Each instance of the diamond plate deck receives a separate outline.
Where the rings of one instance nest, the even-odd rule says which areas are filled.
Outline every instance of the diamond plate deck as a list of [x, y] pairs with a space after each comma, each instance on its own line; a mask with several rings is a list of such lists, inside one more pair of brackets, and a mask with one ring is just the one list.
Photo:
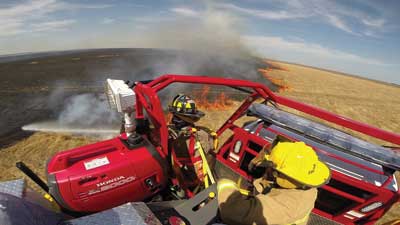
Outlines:
[[62, 225], [161, 225], [161, 223], [144, 203], [140, 202], [136, 203], [129, 203], [107, 210], [87, 216], [63, 222]]
[[7, 194], [20, 198], [24, 197], [23, 196], [25, 186], [25, 182], [24, 179], [18, 179], [16, 180], [8, 181], [4, 182], [0, 182], [0, 192], [3, 193]]
[[328, 219], [313, 213], [311, 213], [310, 218], [307, 224], [308, 225], [343, 225], [340, 223], [338, 223], [334, 221]]

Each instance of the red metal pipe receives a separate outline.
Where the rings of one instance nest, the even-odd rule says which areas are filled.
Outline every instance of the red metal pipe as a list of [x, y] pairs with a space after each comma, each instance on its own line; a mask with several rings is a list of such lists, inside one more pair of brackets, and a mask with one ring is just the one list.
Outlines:
[[215, 77], [200, 76], [182, 75], [166, 74], [149, 83], [147, 86], [154, 87], [156, 92], [161, 90], [170, 84], [175, 82], [188, 83], [193, 83], [239, 87], [246, 87], [251, 88], [263, 98], [269, 98], [278, 103], [298, 110], [325, 120], [368, 135], [374, 137], [396, 144], [400, 145], [400, 135], [390, 132], [368, 125], [359, 122], [342, 116], [337, 115], [322, 109], [303, 103], [295, 101], [285, 97], [274, 94], [269, 88], [262, 84], [244, 80], [240, 80], [227, 78]]
[[[337, 115], [322, 109], [281, 96], [274, 94], [269, 88], [262, 84], [249, 81], [226, 78], [201, 76], [166, 74], [143, 86], [147, 86], [156, 93], [163, 89], [167, 86], [174, 82], [200, 84], [219, 85], [237, 87], [245, 87], [250, 88], [261, 97], [265, 99], [270, 99], [278, 103], [308, 114], [345, 127], [365, 134], [374, 137], [396, 144], [400, 145], [400, 135], [377, 128], [339, 115]], [[224, 124], [224, 129], [219, 129], [218, 133], [224, 130], [228, 124]]]
[[342, 191], [327, 185], [325, 185], [321, 187], [321, 188], [326, 190], [332, 193], [334, 193], [341, 196], [354, 201], [360, 203], [364, 203], [365, 201], [364, 199], [357, 197]]
[[161, 90], [170, 84], [175, 82], [184, 83], [202, 84], [217, 85], [229, 86], [238, 87], [246, 87], [251, 88], [260, 94], [264, 98], [268, 97], [275, 101], [275, 94], [267, 87], [259, 83], [248, 81], [228, 78], [214, 77], [201, 76], [187, 75], [180, 75], [166, 74], [149, 83], [148, 85], [155, 89], [157, 92]]

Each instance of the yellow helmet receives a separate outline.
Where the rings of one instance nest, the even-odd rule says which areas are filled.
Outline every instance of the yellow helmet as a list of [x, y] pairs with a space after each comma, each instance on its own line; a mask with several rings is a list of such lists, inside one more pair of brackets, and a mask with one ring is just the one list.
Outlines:
[[299, 186], [297, 183], [311, 187], [317, 187], [321, 186], [329, 181], [331, 174], [329, 167], [323, 162], [319, 160], [317, 155], [314, 150], [303, 142], [279, 142], [272, 150], [270, 155], [265, 156], [266, 159], [273, 162], [275, 170], [282, 174], [277, 176], [276, 182], [283, 188], [295, 188]]

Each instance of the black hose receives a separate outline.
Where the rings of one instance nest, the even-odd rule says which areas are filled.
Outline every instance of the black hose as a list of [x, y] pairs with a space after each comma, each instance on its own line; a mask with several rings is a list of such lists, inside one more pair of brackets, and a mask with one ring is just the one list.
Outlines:
[[26, 175], [31, 179], [38, 185], [47, 193], [49, 192], [49, 188], [46, 183], [25, 164], [22, 162], [17, 162], [16, 165], [17, 168], [19, 169]]

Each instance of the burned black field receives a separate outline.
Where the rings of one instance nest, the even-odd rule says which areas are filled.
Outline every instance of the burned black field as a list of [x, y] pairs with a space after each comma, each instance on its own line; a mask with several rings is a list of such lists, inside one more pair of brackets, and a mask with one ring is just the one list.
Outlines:
[[[18, 56], [0, 57], [0, 147], [5, 147], [23, 138], [28, 136], [32, 133], [22, 131], [20, 127], [37, 121], [57, 119], [70, 98], [74, 96], [90, 92], [94, 96], [103, 92], [103, 84], [106, 78], [130, 80], [148, 80], [163, 74], [171, 73], [180, 74], [189, 74], [230, 77], [245, 79], [264, 83], [271, 86], [256, 70], [268, 66], [260, 59], [246, 55], [231, 56], [223, 55], [201, 55], [183, 51], [150, 49], [98, 49], [94, 50], [83, 50], [34, 54]], [[86, 101], [92, 101], [88, 95]]]

